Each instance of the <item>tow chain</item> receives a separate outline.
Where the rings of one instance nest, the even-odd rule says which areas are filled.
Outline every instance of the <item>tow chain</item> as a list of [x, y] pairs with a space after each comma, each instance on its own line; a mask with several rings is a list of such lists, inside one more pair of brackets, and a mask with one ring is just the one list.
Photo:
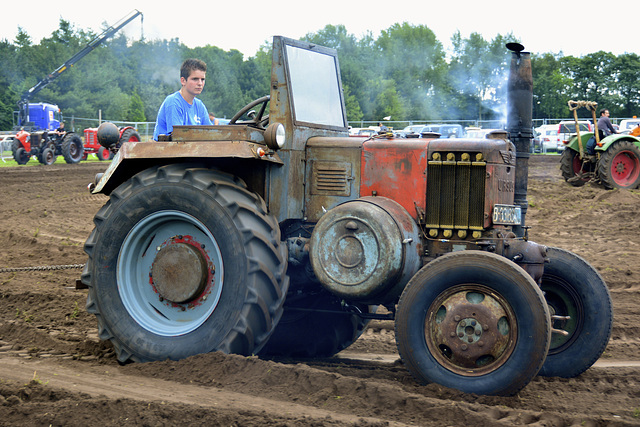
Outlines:
[[86, 264], [72, 264], [68, 265], [64, 265], [42, 266], [24, 267], [14, 268], [0, 268], [0, 273], [10, 272], [33, 271], [61, 270], [66, 269], [79, 269], [83, 268]]

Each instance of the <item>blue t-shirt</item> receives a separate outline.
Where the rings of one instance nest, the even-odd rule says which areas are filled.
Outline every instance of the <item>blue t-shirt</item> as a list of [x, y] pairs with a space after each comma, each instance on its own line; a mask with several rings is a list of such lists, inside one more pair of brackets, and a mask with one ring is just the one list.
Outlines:
[[153, 139], [157, 142], [159, 134], [170, 134], [173, 130], [173, 126], [178, 125], [211, 125], [207, 109], [202, 101], [194, 97], [193, 104], [189, 104], [178, 91], [166, 97], [159, 110], [155, 126]]

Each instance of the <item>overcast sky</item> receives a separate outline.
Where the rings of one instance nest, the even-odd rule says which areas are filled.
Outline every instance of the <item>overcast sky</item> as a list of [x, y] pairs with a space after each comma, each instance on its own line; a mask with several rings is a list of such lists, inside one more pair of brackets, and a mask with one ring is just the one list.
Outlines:
[[452, 1], [388, 0], [320, 0], [312, 2], [301, 0], [278, 0], [202, 1], [114, 0], [97, 2], [84, 0], [31, 0], [24, 3], [12, 0], [0, 5], [0, 39], [14, 41], [20, 25], [36, 44], [43, 37], [49, 37], [59, 26], [60, 17], [67, 20], [77, 29], [91, 30], [101, 34], [103, 22], [112, 25], [135, 9], [143, 12], [143, 25], [138, 18], [121, 30], [130, 38], [139, 38], [142, 30], [146, 39], [178, 39], [189, 47], [212, 45], [226, 50], [237, 49], [247, 57], [253, 56], [262, 44], [271, 41], [273, 35], [280, 35], [296, 39], [329, 25], [345, 25], [348, 33], [360, 38], [369, 32], [375, 36], [395, 23], [429, 26], [446, 48], [450, 48], [450, 38], [458, 29], [464, 38], [473, 32], [479, 33], [488, 41], [498, 35], [512, 33], [519, 38], [527, 51], [534, 53], [561, 52], [565, 55], [580, 56], [602, 50], [614, 53], [640, 53], [640, 0], [598, 2], [593, 0], [579, 2], [559, 0], [520, 1], [516, 0]]

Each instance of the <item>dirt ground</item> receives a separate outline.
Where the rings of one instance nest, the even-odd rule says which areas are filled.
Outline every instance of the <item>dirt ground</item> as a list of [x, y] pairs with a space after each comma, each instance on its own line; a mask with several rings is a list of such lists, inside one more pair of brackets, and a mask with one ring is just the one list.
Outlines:
[[[617, 426], [640, 425], [640, 223], [640, 191], [608, 191], [589, 184], [581, 188], [572, 188], [561, 180], [557, 155], [532, 156], [530, 166], [527, 221], [532, 241], [573, 251], [587, 259], [605, 277], [614, 302], [614, 326], [612, 338], [602, 358], [589, 370], [575, 379], [537, 377], [514, 397], [475, 396], [436, 385], [418, 386], [398, 360], [391, 321], [375, 321], [356, 343], [333, 359], [280, 361], [213, 353], [181, 360], [119, 366], [109, 343], [99, 341], [95, 317], [85, 312], [86, 291], [75, 287], [86, 259], [82, 245], [93, 227], [92, 217], [107, 200], [103, 195], [90, 195], [85, 186], [106, 167], [106, 163], [0, 168], [0, 388], [0, 425], [21, 426], [221, 425], [226, 426], [487, 426], [506, 425], [559, 426]], [[5, 271], [10, 267], [67, 266], [56, 270]], [[355, 355], [369, 354], [369, 361]]]

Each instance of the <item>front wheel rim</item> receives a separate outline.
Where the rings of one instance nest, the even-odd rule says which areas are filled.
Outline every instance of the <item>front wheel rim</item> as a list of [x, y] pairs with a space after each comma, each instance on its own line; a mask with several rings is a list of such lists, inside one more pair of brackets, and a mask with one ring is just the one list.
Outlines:
[[429, 308], [425, 322], [425, 339], [430, 352], [443, 367], [452, 372], [466, 376], [481, 376], [499, 369], [509, 358], [515, 348], [517, 333], [517, 324], [515, 315], [511, 307], [503, 297], [485, 286], [468, 284], [453, 287], [440, 294]]
[[[138, 324], [151, 333], [162, 336], [177, 336], [189, 333], [201, 326], [213, 313], [221, 296], [224, 274], [220, 249], [211, 232], [196, 218], [183, 212], [168, 210], [156, 212], [144, 218], [133, 227], [123, 241], [118, 258], [117, 269], [118, 290], [122, 303], [129, 314]], [[201, 271], [202, 280], [187, 291], [185, 296], [176, 297], [177, 293], [169, 290], [172, 283], [179, 287], [186, 281], [188, 286], [191, 281], [183, 277], [194, 270]], [[165, 259], [173, 257], [165, 255], [173, 250], [186, 255], [182, 260], [182, 264], [171, 264]], [[178, 277], [172, 276], [171, 269], [178, 271]], [[185, 259], [192, 264], [184, 264]]]

